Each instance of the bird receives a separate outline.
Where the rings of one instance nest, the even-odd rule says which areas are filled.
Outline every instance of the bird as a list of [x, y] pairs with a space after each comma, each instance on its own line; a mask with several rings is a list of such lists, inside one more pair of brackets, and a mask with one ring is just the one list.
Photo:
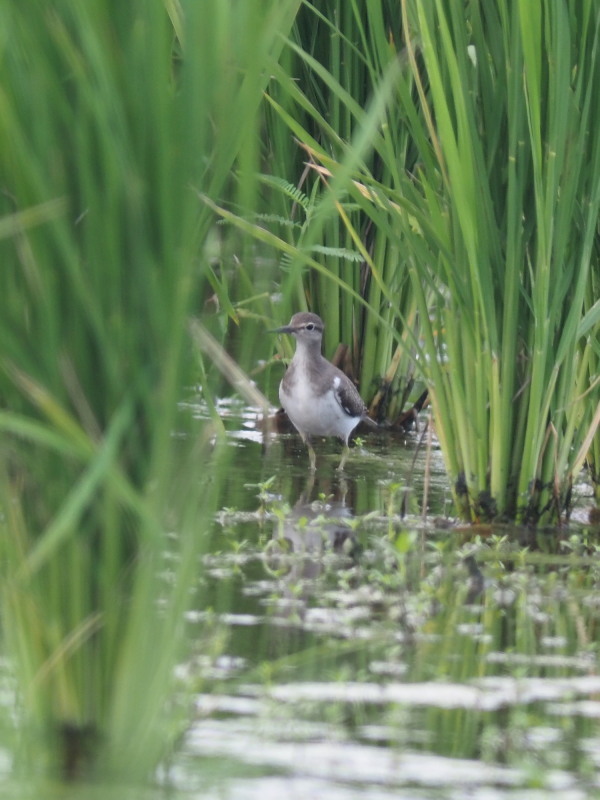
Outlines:
[[344, 444], [341, 461], [337, 469], [342, 472], [348, 456], [350, 436], [360, 422], [365, 421], [373, 427], [378, 426], [368, 415], [366, 406], [353, 382], [340, 370], [322, 355], [322, 340], [324, 329], [324, 322], [318, 315], [310, 312], [300, 312], [293, 315], [288, 325], [277, 328], [271, 332], [292, 335], [296, 340], [296, 351], [279, 386], [279, 399], [290, 420], [307, 446], [312, 471], [316, 470], [316, 455], [312, 445], [312, 436], [338, 436]]

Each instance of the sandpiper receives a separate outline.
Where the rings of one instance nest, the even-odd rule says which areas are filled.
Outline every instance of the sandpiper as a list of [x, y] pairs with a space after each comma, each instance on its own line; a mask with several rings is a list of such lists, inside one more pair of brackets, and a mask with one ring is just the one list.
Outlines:
[[289, 418], [308, 447], [311, 471], [316, 469], [316, 456], [310, 440], [314, 436], [337, 436], [345, 443], [338, 470], [342, 470], [348, 456], [350, 435], [361, 421], [366, 421], [375, 428], [377, 424], [368, 417], [366, 406], [354, 384], [344, 373], [325, 358], [321, 352], [324, 323], [315, 313], [301, 312], [294, 315], [288, 325], [279, 328], [272, 332], [291, 334], [296, 338], [296, 351], [280, 384], [279, 391], [280, 401]]

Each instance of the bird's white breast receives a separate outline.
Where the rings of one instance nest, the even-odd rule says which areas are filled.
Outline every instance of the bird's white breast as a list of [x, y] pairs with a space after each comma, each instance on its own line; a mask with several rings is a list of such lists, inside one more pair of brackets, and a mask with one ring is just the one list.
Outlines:
[[281, 403], [293, 424], [301, 433], [311, 436], [327, 436], [336, 435], [345, 441], [359, 422], [359, 418], [353, 418], [343, 411], [334, 393], [340, 380], [336, 375], [334, 379], [332, 388], [323, 394], [315, 394], [308, 382], [299, 380], [293, 384], [293, 394], [286, 393], [283, 382], [280, 386], [279, 395]]

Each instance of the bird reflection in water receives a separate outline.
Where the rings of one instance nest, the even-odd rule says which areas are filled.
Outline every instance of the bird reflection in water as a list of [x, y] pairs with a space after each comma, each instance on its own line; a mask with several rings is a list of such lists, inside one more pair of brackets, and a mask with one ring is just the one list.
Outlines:
[[360, 549], [352, 524], [353, 512], [346, 499], [349, 492], [349, 482], [343, 478], [326, 484], [327, 492], [321, 490], [315, 475], [310, 473], [304, 488], [291, 511], [277, 519], [271, 540], [265, 550], [265, 566], [270, 573], [281, 581], [281, 595], [277, 603], [277, 614], [289, 620], [294, 617], [304, 619], [308, 599], [314, 590], [314, 581], [322, 575], [327, 568], [348, 569], [355, 566]]

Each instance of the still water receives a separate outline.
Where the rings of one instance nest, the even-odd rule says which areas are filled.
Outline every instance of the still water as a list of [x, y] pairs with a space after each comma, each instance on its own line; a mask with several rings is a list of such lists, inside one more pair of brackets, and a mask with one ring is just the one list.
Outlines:
[[[131, 787], [14, 783], [10, 752], [0, 752], [0, 797], [73, 800], [282, 800], [407, 800], [414, 799], [535, 800], [555, 796], [569, 800], [600, 796], [599, 533], [585, 524], [593, 492], [583, 481], [578, 487], [575, 513], [569, 527], [539, 532], [500, 526], [463, 526], [455, 521], [440, 453], [422, 418], [419, 431], [369, 435], [354, 448], [343, 475], [336, 472], [341, 445], [331, 440], [317, 447], [317, 472], [310, 475], [306, 450], [296, 435], [272, 435], [265, 446], [258, 414], [231, 400], [219, 406], [232, 459], [214, 520], [198, 520], [198, 534], [209, 542], [198, 566], [191, 607], [185, 619], [189, 645], [187, 658], [177, 666], [180, 704], [188, 721], [170, 757], [160, 766], [153, 786]], [[205, 428], [208, 412], [200, 403], [189, 402], [182, 411]], [[169, 575], [169, 549], [165, 553], [165, 577]]]
[[[334, 440], [320, 446], [316, 475], [308, 474], [306, 452], [296, 436], [273, 436], [266, 450], [253, 412], [231, 403], [221, 406], [235, 458], [198, 589], [198, 602], [187, 618], [194, 654], [178, 671], [183, 685], [194, 687], [193, 720], [170, 764], [163, 767], [159, 780], [177, 796], [228, 798], [329, 798], [333, 800], [405, 798], [580, 798], [600, 795], [600, 675], [598, 667], [600, 603], [597, 535], [583, 523], [592, 492], [583, 482], [578, 488], [577, 508], [569, 528], [533, 533], [525, 529], [459, 526], [449, 515], [452, 507], [435, 438], [421, 432], [373, 435], [354, 448], [343, 477], [335, 472], [341, 448]], [[187, 412], [202, 417], [203, 409], [190, 404]]]

